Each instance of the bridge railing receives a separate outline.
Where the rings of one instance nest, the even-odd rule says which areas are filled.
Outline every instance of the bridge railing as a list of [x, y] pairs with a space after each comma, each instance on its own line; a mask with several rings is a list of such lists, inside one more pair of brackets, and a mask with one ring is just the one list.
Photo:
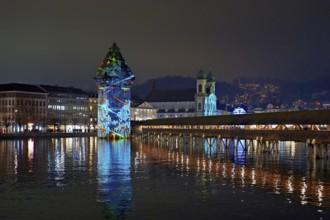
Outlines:
[[249, 139], [254, 139], [263, 138], [263, 140], [288, 140], [301, 142], [318, 143], [330, 143], [330, 131], [308, 130], [258, 130], [236, 129], [229, 129], [191, 128], [142, 128], [142, 133], [146, 134], [165, 135], [185, 136], [204, 137], [232, 138]]

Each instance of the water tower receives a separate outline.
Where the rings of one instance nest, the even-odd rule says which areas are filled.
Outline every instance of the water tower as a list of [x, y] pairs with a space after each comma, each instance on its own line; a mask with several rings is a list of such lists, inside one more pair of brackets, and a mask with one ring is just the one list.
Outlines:
[[95, 78], [98, 89], [98, 137], [103, 138], [117, 139], [129, 137], [130, 133], [130, 100], [131, 96], [130, 91], [132, 85], [135, 78], [122, 56], [119, 48], [115, 43], [108, 49], [110, 49], [99, 67], [98, 67]]

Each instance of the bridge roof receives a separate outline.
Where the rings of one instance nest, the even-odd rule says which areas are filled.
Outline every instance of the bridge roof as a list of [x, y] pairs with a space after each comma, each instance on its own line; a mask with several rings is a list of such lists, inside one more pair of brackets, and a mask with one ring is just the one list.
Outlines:
[[200, 117], [172, 118], [160, 119], [148, 120], [140, 123], [143, 125], [249, 125], [258, 124], [262, 125], [271, 124], [330, 124], [330, 109], [325, 110], [321, 110], [299, 111], [286, 112], [264, 113], [237, 115], [210, 116]]

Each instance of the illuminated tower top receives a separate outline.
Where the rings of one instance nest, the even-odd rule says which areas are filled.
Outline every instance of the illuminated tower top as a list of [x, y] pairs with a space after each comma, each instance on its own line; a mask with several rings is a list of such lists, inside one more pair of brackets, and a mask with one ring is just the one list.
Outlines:
[[134, 79], [135, 78], [130, 69], [123, 58], [119, 48], [116, 44], [117, 43], [113, 43], [113, 45], [109, 48], [109, 52], [107, 54], [99, 67], [98, 67], [95, 78], [99, 86], [103, 87], [105, 84], [109, 84], [113, 85], [118, 83], [119, 84], [131, 84]]
[[124, 138], [129, 137], [130, 133], [130, 89], [133, 83], [134, 78], [135, 78], [130, 69], [121, 55], [119, 47], [114, 43], [107, 54], [99, 67], [98, 67], [95, 78], [98, 89], [98, 137], [103, 138], [109, 137], [110, 138]]

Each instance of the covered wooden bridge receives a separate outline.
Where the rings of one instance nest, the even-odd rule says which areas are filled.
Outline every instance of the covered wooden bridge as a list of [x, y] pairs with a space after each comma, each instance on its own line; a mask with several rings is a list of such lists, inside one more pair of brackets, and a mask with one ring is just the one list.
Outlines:
[[303, 142], [308, 144], [309, 150], [313, 150], [313, 157], [318, 158], [330, 157], [330, 110], [313, 110], [309, 111], [298, 111], [288, 112], [266, 113], [238, 115], [211, 116], [203, 117], [173, 118], [149, 120], [141, 122], [132, 122], [132, 130], [134, 134], [140, 134], [144, 136], [156, 135], [161, 136], [183, 136], [209, 138], [216, 138], [218, 142], [227, 139], [233, 139], [256, 140], [262, 145], [266, 146], [270, 143], [278, 143], [278, 141], [290, 141]]

